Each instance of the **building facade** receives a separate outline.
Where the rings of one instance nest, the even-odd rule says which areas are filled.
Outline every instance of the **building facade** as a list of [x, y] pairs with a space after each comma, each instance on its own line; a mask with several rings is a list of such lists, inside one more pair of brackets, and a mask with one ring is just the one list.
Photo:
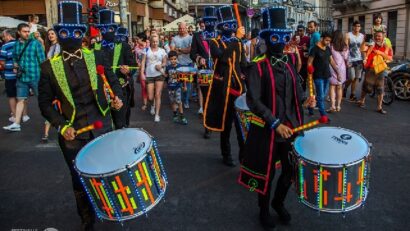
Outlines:
[[383, 24], [387, 26], [387, 37], [391, 40], [394, 51], [395, 57], [399, 59], [410, 58], [410, 1], [408, 0], [350, 0], [346, 1], [338, 0], [333, 0], [332, 3], [335, 10], [333, 14], [335, 28], [347, 32], [351, 30], [351, 26], [354, 21], [358, 21], [362, 24], [362, 33], [370, 34], [373, 22], [373, 16], [381, 12], [383, 19]]

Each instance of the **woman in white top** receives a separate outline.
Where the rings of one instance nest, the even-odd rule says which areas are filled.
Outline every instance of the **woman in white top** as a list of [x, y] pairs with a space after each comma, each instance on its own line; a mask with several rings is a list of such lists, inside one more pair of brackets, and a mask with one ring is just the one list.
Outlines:
[[[144, 52], [141, 64], [141, 71], [140, 75], [146, 79], [148, 98], [149, 102], [151, 102], [151, 114], [155, 116], [154, 122], [159, 122], [160, 118], [159, 114], [161, 103], [161, 94], [163, 87], [165, 78], [164, 73], [164, 69], [166, 65], [167, 61], [167, 55], [164, 49], [159, 47], [159, 36], [155, 35], [151, 36], [150, 43], [150, 47]], [[155, 90], [155, 107], [153, 103], [154, 97], [154, 88]]]

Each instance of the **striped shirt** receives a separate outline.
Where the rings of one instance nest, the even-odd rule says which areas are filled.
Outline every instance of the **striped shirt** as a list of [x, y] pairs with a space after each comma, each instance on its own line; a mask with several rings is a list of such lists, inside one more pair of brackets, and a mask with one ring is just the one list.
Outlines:
[[13, 71], [14, 64], [13, 61], [13, 53], [14, 45], [16, 41], [14, 40], [10, 40], [10, 41], [6, 43], [1, 47], [0, 54], [0, 61], [5, 61], [4, 71], [4, 75], [5, 79], [11, 80], [16, 78], [16, 74]]
[[25, 45], [28, 41], [22, 41], [20, 40], [16, 42], [14, 46], [13, 59], [14, 63], [16, 63], [21, 67], [23, 71], [20, 81], [25, 82], [38, 81], [40, 77], [40, 65], [45, 59], [45, 52], [41, 44], [37, 39], [33, 39], [27, 47], [22, 56], [20, 60], [21, 61], [17, 61], [19, 57], [22, 52]]

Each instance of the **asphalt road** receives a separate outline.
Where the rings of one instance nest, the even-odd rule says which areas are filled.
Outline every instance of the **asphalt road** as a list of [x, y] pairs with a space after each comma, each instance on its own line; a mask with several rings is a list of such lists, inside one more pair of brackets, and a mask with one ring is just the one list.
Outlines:
[[[165, 198], [145, 216], [125, 222], [123, 227], [116, 223], [104, 221], [96, 223], [96, 230], [238, 230], [263, 230], [259, 224], [257, 200], [256, 194], [248, 191], [237, 183], [239, 167], [231, 168], [222, 165], [219, 149], [219, 134], [213, 133], [210, 141], [202, 138], [203, 129], [199, 118], [196, 113], [198, 108], [192, 101], [191, 108], [186, 113], [189, 122], [187, 126], [172, 123], [172, 113], [168, 106], [167, 94], [164, 90], [164, 106], [162, 110], [160, 123], [154, 123], [152, 115], [137, 108], [133, 108], [131, 127], [142, 127], [156, 138], [166, 170], [169, 183]], [[408, 230], [410, 223], [410, 204], [409, 200], [410, 184], [410, 147], [409, 143], [410, 117], [410, 102], [395, 101], [391, 106], [386, 106], [387, 115], [381, 115], [375, 112], [376, 103], [374, 99], [368, 99], [366, 111], [346, 101], [342, 105], [342, 112], [330, 115], [331, 125], [351, 129], [361, 133], [373, 144], [371, 168], [370, 191], [366, 205], [344, 215], [319, 213], [299, 203], [292, 186], [285, 203], [292, 215], [291, 226], [277, 225], [279, 230]], [[29, 104], [29, 114], [32, 120], [22, 125], [22, 131], [17, 133], [0, 132], [0, 230], [20, 229], [25, 230], [43, 230], [52, 227], [58, 230], [79, 230], [80, 220], [77, 214], [69, 173], [56, 141], [56, 132], [52, 130], [50, 143], [40, 144], [44, 120], [40, 115], [35, 98], [31, 97]], [[1, 126], [7, 125], [8, 112], [7, 99], [3, 93], [0, 97], [0, 110]], [[233, 130], [232, 139], [234, 158], [237, 158], [237, 147]], [[4, 82], [0, 82], [0, 90], [3, 91]]]

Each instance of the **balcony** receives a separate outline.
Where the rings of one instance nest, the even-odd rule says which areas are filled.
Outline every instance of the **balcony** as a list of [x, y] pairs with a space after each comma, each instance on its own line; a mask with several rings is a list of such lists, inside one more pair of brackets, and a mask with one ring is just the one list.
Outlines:
[[345, 10], [349, 8], [354, 7], [368, 8], [368, 5], [374, 0], [333, 0], [332, 3], [332, 7], [338, 10]]

